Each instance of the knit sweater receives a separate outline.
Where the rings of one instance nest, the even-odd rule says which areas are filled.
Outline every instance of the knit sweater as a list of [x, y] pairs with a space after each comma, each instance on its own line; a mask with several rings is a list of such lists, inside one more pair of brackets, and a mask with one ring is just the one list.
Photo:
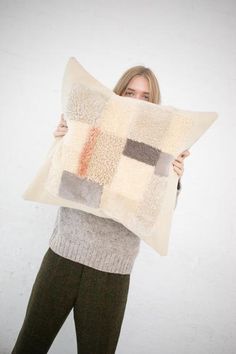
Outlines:
[[[132, 270], [135, 261], [140, 249], [140, 238], [121, 224], [109, 218], [100, 217], [81, 210], [64, 207], [59, 207], [52, 234], [49, 240], [49, 247], [56, 253], [66, 258], [86, 265], [101, 271], [122, 274], [130, 274]], [[180, 178], [177, 186], [176, 205], [181, 188]]]

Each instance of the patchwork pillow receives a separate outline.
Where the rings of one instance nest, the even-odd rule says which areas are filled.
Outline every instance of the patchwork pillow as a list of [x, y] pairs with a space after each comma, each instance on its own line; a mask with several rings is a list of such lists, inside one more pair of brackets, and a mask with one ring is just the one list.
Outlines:
[[141, 100], [120, 96], [104, 86], [85, 70], [75, 58], [71, 57], [68, 62], [63, 76], [61, 93], [62, 111], [67, 122], [68, 131], [64, 137], [55, 138], [44, 161], [34, 179], [22, 196], [27, 200], [63, 206], [82, 210], [96, 215], [100, 217], [109, 218], [121, 223], [154, 249], [162, 256], [167, 256], [171, 224], [176, 198], [178, 177], [173, 168], [172, 161], [183, 151], [190, 148], [211, 125], [217, 118], [217, 112], [196, 112], [179, 109], [169, 106], [160, 105]]

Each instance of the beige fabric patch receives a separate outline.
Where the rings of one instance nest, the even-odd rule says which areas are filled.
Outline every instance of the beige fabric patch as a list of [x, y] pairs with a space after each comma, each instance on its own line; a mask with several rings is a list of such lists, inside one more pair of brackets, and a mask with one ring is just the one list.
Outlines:
[[108, 133], [101, 131], [97, 138], [96, 143], [93, 149], [93, 153], [89, 162], [87, 170], [87, 178], [88, 178], [102, 185], [107, 184], [111, 182], [116, 169], [123, 149], [125, 144], [125, 140], [119, 137], [117, 137]]
[[59, 190], [59, 187], [63, 169], [62, 160], [61, 158], [62, 154], [63, 145], [61, 143], [55, 151], [52, 157], [51, 166], [48, 172], [47, 178], [45, 182], [45, 185], [46, 189], [50, 191], [50, 193], [57, 195]]

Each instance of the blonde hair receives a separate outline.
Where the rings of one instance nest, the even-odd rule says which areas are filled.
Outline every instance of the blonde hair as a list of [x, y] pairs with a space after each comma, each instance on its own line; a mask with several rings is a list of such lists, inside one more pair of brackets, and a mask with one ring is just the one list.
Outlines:
[[134, 76], [139, 75], [143, 76], [144, 77], [148, 80], [150, 93], [149, 96], [149, 101], [153, 103], [160, 104], [161, 100], [160, 91], [158, 81], [155, 75], [150, 68], [140, 65], [129, 68], [129, 69], [124, 72], [124, 73], [118, 81], [114, 88], [113, 87], [113, 92], [121, 96], [125, 91], [130, 81]]

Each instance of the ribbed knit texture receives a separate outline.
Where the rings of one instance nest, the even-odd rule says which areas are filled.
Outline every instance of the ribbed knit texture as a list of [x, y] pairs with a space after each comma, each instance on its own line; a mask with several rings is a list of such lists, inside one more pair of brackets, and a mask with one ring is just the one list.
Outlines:
[[81, 263], [99, 270], [113, 273], [126, 274], [130, 274], [136, 257], [139, 251], [140, 243], [140, 238], [134, 234], [121, 224], [111, 219], [98, 217], [98, 216], [76, 209], [64, 207], [59, 207], [55, 224], [49, 243], [50, 248], [56, 253], [64, 257]]
[[[111, 219], [99, 217], [81, 210], [64, 207], [59, 207], [53, 231], [49, 241], [49, 247], [56, 253], [64, 257], [102, 271], [123, 274], [130, 274], [139, 251], [141, 239], [121, 224]], [[179, 179], [177, 190], [176, 203], [182, 186]]]

